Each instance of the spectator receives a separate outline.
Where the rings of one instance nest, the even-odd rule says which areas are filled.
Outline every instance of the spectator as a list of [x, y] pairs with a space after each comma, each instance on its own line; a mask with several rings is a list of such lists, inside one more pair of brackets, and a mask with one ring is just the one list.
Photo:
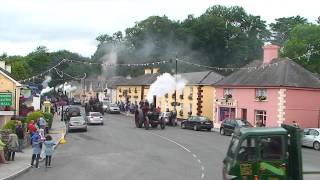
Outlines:
[[46, 159], [45, 160], [45, 167], [48, 168], [46, 167], [51, 167], [51, 160], [54, 150], [54, 145], [56, 145], [52, 140], [52, 138], [49, 134], [46, 138], [45, 142], [44, 143], [46, 147], [45, 150]]
[[46, 120], [42, 117], [39, 118], [39, 123], [40, 129], [45, 129], [46, 127]]
[[19, 151], [18, 150], [19, 145], [18, 140], [18, 138], [16, 134], [12, 133], [8, 135], [10, 136], [9, 137], [7, 145], [8, 147], [8, 161], [14, 161], [15, 156], [15, 152]]
[[1, 133], [0, 135], [0, 163], [8, 164], [9, 163], [5, 160], [4, 151], [5, 144], [3, 143], [1, 139], [2, 139]]
[[40, 146], [41, 142], [39, 133], [37, 130], [37, 132], [33, 134], [31, 141], [32, 141], [32, 155], [31, 166], [33, 167], [34, 165], [34, 161], [36, 161], [36, 168], [39, 168], [39, 162], [41, 150]]
[[18, 147], [18, 151], [16, 152], [23, 152], [24, 136], [24, 130], [22, 126], [22, 122], [20, 121], [18, 121], [18, 123], [16, 127], [16, 133], [18, 137], [18, 142], [19, 146]]

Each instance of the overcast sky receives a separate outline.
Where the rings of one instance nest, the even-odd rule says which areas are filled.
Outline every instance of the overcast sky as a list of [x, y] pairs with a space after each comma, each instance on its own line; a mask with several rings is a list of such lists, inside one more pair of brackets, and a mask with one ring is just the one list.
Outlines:
[[316, 0], [228, 0], [0, 0], [0, 54], [5, 52], [9, 55], [25, 55], [34, 50], [37, 46], [42, 45], [46, 46], [50, 51], [54, 51], [64, 49], [79, 53], [84, 56], [91, 56], [96, 49], [96, 43], [95, 39], [99, 34], [112, 33], [119, 30], [123, 31], [128, 27], [132, 27], [135, 22], [143, 20], [152, 15], [165, 15], [174, 20], [184, 20], [188, 14], [201, 15], [209, 7], [217, 4], [229, 6], [236, 5], [242, 6], [250, 14], [259, 15], [269, 23], [274, 21], [275, 18], [299, 15], [308, 18], [309, 21], [314, 22], [320, 14], [319, 7], [320, 3]]

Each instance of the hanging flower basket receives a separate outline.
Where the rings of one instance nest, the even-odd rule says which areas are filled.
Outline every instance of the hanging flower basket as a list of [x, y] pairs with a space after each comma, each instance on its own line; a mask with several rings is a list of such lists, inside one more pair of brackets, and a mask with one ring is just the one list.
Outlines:
[[189, 111], [188, 114], [188, 116], [191, 116], [192, 115], [192, 111]]
[[225, 97], [225, 99], [231, 99], [232, 97], [232, 95], [230, 94], [226, 94]]
[[183, 99], [184, 97], [184, 95], [180, 95], [180, 99]]
[[266, 96], [257, 96], [256, 99], [260, 101], [263, 101], [267, 99]]
[[183, 112], [182, 108], [179, 112], [179, 115], [182, 116], [183, 116]]
[[189, 100], [192, 100], [193, 99], [193, 95], [191, 93], [188, 97]]
[[168, 98], [168, 93], [166, 93], [165, 96], [165, 98]]

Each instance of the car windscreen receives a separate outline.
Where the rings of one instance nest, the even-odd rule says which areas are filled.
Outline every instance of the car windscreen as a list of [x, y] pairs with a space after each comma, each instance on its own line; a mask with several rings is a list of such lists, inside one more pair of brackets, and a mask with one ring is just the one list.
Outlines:
[[198, 120], [202, 122], [204, 121], [208, 121], [208, 118], [204, 117], [198, 117]]
[[111, 104], [110, 107], [119, 107], [115, 104]]
[[252, 125], [247, 121], [240, 120], [236, 120], [237, 123], [239, 127], [247, 126], [248, 127], [252, 127]]
[[92, 113], [89, 115], [94, 116], [102, 116], [101, 113]]

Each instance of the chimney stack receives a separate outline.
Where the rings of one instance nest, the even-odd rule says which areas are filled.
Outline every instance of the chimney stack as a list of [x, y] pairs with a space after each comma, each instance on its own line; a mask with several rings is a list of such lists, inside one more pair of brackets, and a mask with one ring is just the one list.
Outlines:
[[281, 46], [271, 44], [267, 44], [269, 45], [266, 45], [262, 47], [264, 51], [263, 54], [263, 64], [267, 64], [272, 63], [270, 62], [274, 59], [277, 59], [278, 58], [278, 54], [280, 47]]

